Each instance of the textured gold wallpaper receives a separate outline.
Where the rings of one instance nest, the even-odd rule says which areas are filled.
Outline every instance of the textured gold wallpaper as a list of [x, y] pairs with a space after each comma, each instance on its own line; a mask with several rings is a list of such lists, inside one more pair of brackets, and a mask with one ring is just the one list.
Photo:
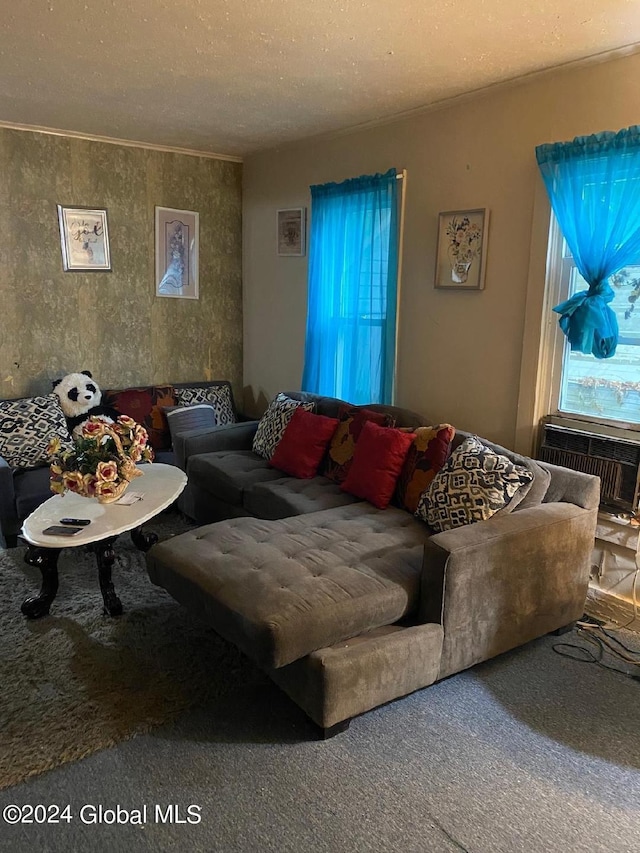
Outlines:
[[[52, 380], [70, 372], [90, 369], [101, 388], [122, 388], [134, 385], [208, 379], [230, 379], [238, 402], [242, 400], [241, 164], [46, 134], [0, 129], [0, 397], [16, 397], [50, 391]], [[154, 206], [198, 211], [200, 219], [199, 296], [197, 300], [156, 297], [154, 278]], [[63, 272], [56, 204], [107, 208], [112, 272]]]

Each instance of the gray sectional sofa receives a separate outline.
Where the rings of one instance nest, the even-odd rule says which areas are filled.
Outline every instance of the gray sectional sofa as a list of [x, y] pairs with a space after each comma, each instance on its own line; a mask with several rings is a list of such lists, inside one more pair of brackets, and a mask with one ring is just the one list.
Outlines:
[[[179, 463], [185, 467], [190, 481], [181, 501], [182, 509], [203, 526], [154, 546], [146, 555], [149, 577], [253, 659], [329, 736], [347, 727], [352, 717], [574, 622], [583, 614], [599, 499], [599, 478], [528, 460], [537, 477], [528, 495], [511, 513], [499, 513], [486, 521], [435, 534], [405, 510], [392, 506], [381, 510], [348, 494], [321, 476], [306, 481], [284, 476], [250, 450], [257, 422], [245, 422], [212, 433], [192, 432], [177, 436], [173, 446]], [[368, 406], [395, 414], [397, 427], [438, 423], [395, 407]], [[334, 416], [341, 401], [288, 391], [296, 399], [315, 400], [318, 413]], [[467, 435], [457, 433], [457, 444]]]

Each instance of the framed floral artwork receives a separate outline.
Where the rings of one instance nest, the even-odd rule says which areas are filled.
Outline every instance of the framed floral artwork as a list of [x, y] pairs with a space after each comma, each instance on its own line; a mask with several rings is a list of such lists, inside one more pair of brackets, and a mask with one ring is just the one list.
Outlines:
[[468, 290], [484, 290], [489, 214], [488, 208], [440, 212], [439, 217], [438, 239], [436, 261], [435, 287], [445, 289]]
[[305, 252], [305, 208], [294, 208], [277, 210], [277, 254], [281, 256], [303, 256]]
[[107, 210], [84, 207], [74, 207], [57, 205], [61, 244], [63, 270], [88, 272], [95, 271], [111, 271], [111, 265], [108, 230]]
[[199, 299], [199, 216], [197, 212], [155, 206], [155, 246], [156, 296], [191, 299]]

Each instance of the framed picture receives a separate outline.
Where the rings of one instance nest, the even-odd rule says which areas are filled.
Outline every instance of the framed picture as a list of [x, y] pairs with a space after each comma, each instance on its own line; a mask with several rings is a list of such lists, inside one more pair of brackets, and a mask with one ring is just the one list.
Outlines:
[[57, 205], [61, 244], [63, 267], [63, 271], [111, 271], [107, 216], [107, 209], [101, 209]]
[[155, 206], [155, 256], [156, 296], [191, 299], [199, 299], [199, 214], [195, 212]]
[[483, 290], [484, 284], [489, 216], [489, 209], [480, 209], [440, 212], [439, 217], [438, 242], [437, 247], [435, 283], [435, 288], [463, 290]]
[[294, 208], [277, 210], [277, 254], [281, 256], [303, 256], [305, 252], [305, 208]]

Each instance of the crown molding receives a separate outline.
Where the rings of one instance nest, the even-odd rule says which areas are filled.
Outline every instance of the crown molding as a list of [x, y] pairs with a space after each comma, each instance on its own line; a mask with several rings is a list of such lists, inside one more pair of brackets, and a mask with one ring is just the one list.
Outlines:
[[122, 139], [89, 134], [66, 130], [9, 122], [0, 120], [0, 128], [45, 134], [127, 147], [147, 149], [161, 152], [241, 163], [243, 162], [243, 158], [239, 156], [161, 145], [139, 141]]

